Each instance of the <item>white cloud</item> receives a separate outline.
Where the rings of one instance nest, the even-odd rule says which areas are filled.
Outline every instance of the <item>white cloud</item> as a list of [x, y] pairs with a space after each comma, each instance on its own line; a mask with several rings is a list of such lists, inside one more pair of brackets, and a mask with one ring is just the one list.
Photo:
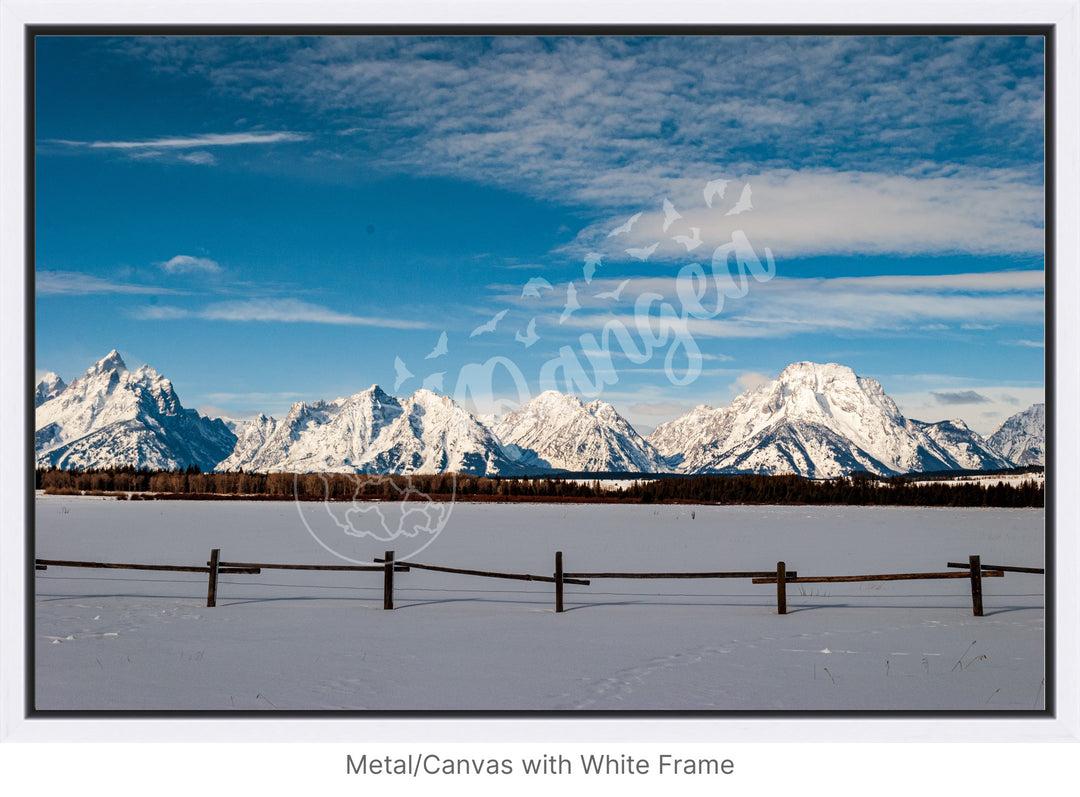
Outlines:
[[[687, 329], [695, 338], [779, 338], [816, 332], [875, 333], [896, 334], [932, 326], [958, 327], [983, 326], [988, 319], [997, 324], [1043, 324], [1044, 318], [1043, 272], [1036, 270], [942, 275], [907, 275], [833, 278], [774, 278], [759, 283], [750, 278], [745, 296], [726, 297], [716, 318], [688, 318]], [[610, 317], [587, 312], [596, 309], [617, 313], [616, 317], [632, 329], [635, 323], [633, 297], [647, 291], [664, 296], [678, 315], [683, 312], [676, 293], [676, 277], [634, 279], [624, 292], [625, 301], [616, 307], [583, 303], [586, 311], [574, 314], [563, 326], [579, 329], [600, 328]], [[717, 307], [717, 290], [711, 286], [701, 304], [711, 308]], [[593, 281], [598, 290], [614, 281]], [[657, 310], [652, 311], [654, 324]]]
[[151, 305], [135, 308], [131, 312], [132, 316], [140, 320], [176, 320], [189, 317], [192, 314], [188, 310], [174, 306], [158, 305]]
[[49, 270], [35, 272], [34, 279], [35, 291], [36, 295], [78, 295], [101, 294], [173, 294], [177, 291], [154, 286], [116, 282], [111, 280], [78, 272]]
[[[1045, 401], [1045, 388], [1011, 385], [1007, 386], [966, 381], [963, 389], [915, 391], [906, 391], [902, 388], [891, 390], [889, 381], [879, 380], [890, 397], [894, 400], [905, 417], [926, 422], [933, 422], [958, 418], [948, 406], [956, 407], [961, 419], [976, 432], [985, 437], [993, 433], [1008, 418], [1033, 404]], [[968, 394], [980, 397], [972, 403], [942, 401], [941, 396], [954, 396], [961, 399]], [[955, 383], [955, 379], [942, 377], [939, 384]]]
[[[723, 200], [715, 200], [712, 209], [705, 205], [702, 190], [710, 176], [705, 172], [700, 179], [681, 180], [672, 188], [682, 217], [664, 233], [660, 199], [654, 200], [639, 208], [644, 213], [629, 233], [608, 239], [608, 232], [624, 219], [614, 215], [584, 229], [567, 252], [597, 250], [613, 261], [626, 260], [625, 248], [661, 242], [652, 259], [659, 262], [708, 260], [716, 248], [730, 241], [733, 230], [744, 232], [762, 257], [767, 246], [777, 258], [826, 254], [917, 254], [959, 252], [980, 254], [1003, 253], [1040, 254], [1044, 251], [1043, 188], [1024, 173], [1008, 170], [969, 170], [947, 176], [908, 176], [879, 172], [795, 171], [762, 172], [729, 186]], [[743, 184], [752, 187], [752, 209], [729, 217]], [[689, 252], [672, 238], [676, 235], [688, 235], [697, 227], [703, 244]]]
[[762, 373], [756, 372], [748, 372], [740, 374], [733, 384], [728, 388], [732, 392], [738, 394], [755, 389], [763, 385], [770, 383], [774, 378]]
[[215, 165], [218, 161], [212, 153], [202, 150], [179, 156], [179, 159], [185, 162], [197, 165]]
[[91, 141], [53, 140], [49, 143], [96, 149], [141, 150], [188, 149], [198, 149], [206, 147], [280, 143], [281, 142], [294, 142], [307, 140], [307, 135], [284, 131], [267, 133], [259, 132], [216, 134], [205, 134], [194, 136], [180, 136], [130, 141], [121, 140], [107, 141]]
[[211, 259], [186, 255], [178, 255], [157, 265], [169, 274], [198, 272], [207, 273], [216, 273], [221, 271], [220, 265]]
[[[769, 222], [776, 230], [776, 250], [806, 244], [811, 251], [904, 251], [982, 244], [976, 251], [1033, 251], [1043, 148], [1043, 50], [1038, 37], [736, 36], [574, 37], [356, 37], [296, 40], [269, 37], [226, 44], [215, 38], [155, 38], [126, 43], [126, 53], [149, 60], [156, 69], [199, 74], [224, 95], [280, 106], [289, 102], [315, 120], [354, 135], [335, 135], [334, 153], [370, 165], [369, 153], [379, 152], [379, 168], [479, 180], [542, 199], [583, 203], [619, 211], [670, 195], [680, 182], [709, 180], [720, 163], [734, 180], [761, 174], [762, 202], [771, 194]], [[949, 164], [964, 164], [965, 173], [952, 173]], [[160, 147], [158, 141], [118, 143]]]
[[340, 312], [315, 304], [293, 299], [257, 299], [216, 302], [195, 311], [177, 307], [157, 306], [137, 308], [134, 312], [135, 317], [144, 320], [164, 320], [195, 319], [211, 321], [301, 323], [353, 326], [371, 326], [396, 329], [425, 329], [431, 327], [428, 322], [391, 318], [359, 316]]
[[306, 141], [310, 137], [305, 134], [284, 131], [280, 132], [254, 132], [165, 137], [141, 140], [109, 140], [85, 141], [54, 139], [42, 143], [86, 151], [112, 151], [121, 153], [129, 159], [140, 161], [157, 161], [206, 166], [217, 165], [217, 157], [206, 148], [258, 145]]

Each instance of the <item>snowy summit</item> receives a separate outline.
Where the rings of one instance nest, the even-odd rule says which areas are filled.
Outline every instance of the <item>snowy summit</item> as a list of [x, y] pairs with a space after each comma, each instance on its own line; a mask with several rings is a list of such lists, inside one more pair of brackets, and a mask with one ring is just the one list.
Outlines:
[[858, 376], [845, 365], [802, 362], [789, 365], [776, 380], [739, 395], [727, 408], [699, 407], [641, 437], [613, 406], [598, 399], [588, 402], [550, 389], [499, 420], [481, 420], [449, 398], [421, 388], [406, 399], [394, 397], [376, 385], [346, 398], [295, 403], [281, 420], [264, 415], [229, 425], [183, 408], [170, 382], [147, 364], [131, 373], [115, 349], [69, 385], [52, 374], [38, 385], [35, 435], [38, 465], [75, 468], [123, 465], [169, 469], [197, 466], [201, 469], [271, 472], [460, 473], [513, 476], [555, 472], [630, 473], [791, 473], [814, 478], [829, 478], [860, 470], [884, 475], [923, 471], [996, 469], [1042, 461], [1046, 417], [1040, 404], [1010, 419], [987, 441], [958, 420], [931, 423], [905, 418], [877, 381]]

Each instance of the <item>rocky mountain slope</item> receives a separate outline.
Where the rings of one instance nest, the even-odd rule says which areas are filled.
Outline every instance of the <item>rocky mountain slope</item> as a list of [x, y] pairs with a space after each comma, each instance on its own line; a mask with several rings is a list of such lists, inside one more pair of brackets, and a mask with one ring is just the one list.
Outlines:
[[554, 391], [545, 391], [500, 421], [494, 428], [497, 437], [528, 467], [539, 470], [550, 469], [574, 472], [662, 472], [669, 469], [663, 459], [611, 405], [597, 400], [585, 404], [579, 398]]
[[988, 444], [1004, 456], [1018, 465], [1045, 465], [1046, 420], [1045, 415], [1045, 404], [1040, 403], [1010, 417], [987, 439]]
[[76, 468], [122, 466], [174, 469], [197, 465], [200, 469], [293, 472], [435, 473], [452, 471], [481, 475], [519, 475], [552, 472], [794, 473], [813, 478], [829, 478], [860, 470], [886, 475], [921, 471], [994, 469], [1044, 462], [1045, 408], [1040, 404], [1010, 419], [987, 441], [956, 419], [931, 423], [905, 418], [880, 384], [838, 364], [794, 363], [773, 381], [736, 397], [727, 408], [701, 406], [657, 428], [644, 440], [610, 404], [547, 391], [498, 421], [483, 422], [449, 398], [423, 389], [404, 399], [391, 396], [376, 385], [344, 399], [295, 403], [281, 420], [262, 415], [248, 421], [224, 423], [183, 408], [170, 382], [147, 365], [130, 372], [115, 350], [69, 385], [52, 373], [36, 387], [36, 453], [38, 465]]
[[876, 380], [858, 377], [848, 366], [802, 362], [789, 365], [776, 380], [740, 395], [727, 408], [698, 407], [680, 418], [657, 427], [647, 439], [665, 457], [672, 468], [683, 473], [795, 473], [814, 478], [834, 477], [856, 470], [864, 470], [885, 475], [914, 471], [1004, 468], [1012, 463], [991, 449], [981, 437], [957, 420], [930, 424], [906, 419]]
[[86, 468], [129, 465], [154, 469], [183, 469], [193, 465], [203, 470], [211, 470], [232, 451], [237, 437], [219, 420], [212, 420], [182, 406], [170, 382], [146, 364], [132, 373], [115, 349], [56, 395], [40, 404], [35, 411], [35, 449], [37, 465], [45, 467]]

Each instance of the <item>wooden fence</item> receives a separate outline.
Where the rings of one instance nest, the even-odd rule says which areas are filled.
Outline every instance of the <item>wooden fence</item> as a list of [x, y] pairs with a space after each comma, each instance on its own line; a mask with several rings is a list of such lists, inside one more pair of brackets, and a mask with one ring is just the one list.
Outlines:
[[787, 614], [787, 584], [950, 579], [969, 579], [974, 617], [983, 615], [982, 578], [1004, 577], [1005, 572], [1044, 574], [1043, 568], [981, 564], [980, 555], [971, 555], [967, 563], [946, 563], [955, 570], [939, 572], [867, 574], [863, 575], [799, 576], [798, 571], [788, 570], [784, 561], [777, 562], [775, 570], [747, 571], [664, 572], [569, 572], [565, 570], [562, 551], [555, 552], [555, 568], [552, 576], [491, 571], [424, 564], [408, 561], [395, 561], [395, 551], [388, 551], [372, 565], [317, 565], [221, 561], [219, 549], [214, 548], [205, 566], [193, 566], [113, 563], [67, 560], [35, 559], [35, 569], [43, 570], [53, 567], [100, 568], [204, 573], [208, 574], [207, 607], [216, 607], [219, 574], [258, 575], [264, 570], [328, 571], [347, 572], [381, 572], [383, 576], [383, 609], [393, 610], [394, 573], [422, 570], [479, 577], [553, 583], [555, 592], [555, 612], [564, 612], [564, 584], [589, 586], [592, 580], [603, 579], [748, 579], [754, 584], [775, 584], [777, 591], [777, 614]]

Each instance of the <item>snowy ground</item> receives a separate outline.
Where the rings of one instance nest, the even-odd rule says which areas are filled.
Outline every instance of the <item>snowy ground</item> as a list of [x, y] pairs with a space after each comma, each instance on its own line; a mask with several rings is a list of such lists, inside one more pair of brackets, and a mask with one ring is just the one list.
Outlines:
[[[395, 611], [382, 611], [381, 574], [278, 571], [222, 577], [217, 608], [206, 608], [206, 578], [196, 574], [51, 568], [36, 574], [35, 629], [36, 704], [38, 709], [569, 710], [813, 710], [1026, 711], [1045, 708], [1043, 577], [1019, 574], [984, 581], [985, 617], [973, 617], [967, 580], [789, 585], [787, 616], [776, 615], [775, 587], [746, 581], [606, 580], [567, 589], [567, 612], [555, 614], [552, 585], [416, 571], [396, 575]], [[203, 565], [215, 546], [226, 560], [340, 564], [323, 546], [364, 561], [394, 547], [401, 556], [431, 540], [414, 561], [430, 564], [550, 575], [556, 549], [564, 551], [566, 571], [768, 570], [781, 559], [805, 576], [940, 570], [975, 553], [991, 564], [1043, 565], [1044, 511], [834, 507], [755, 507], [457, 504], [438, 537], [374, 541], [343, 535], [321, 504], [254, 502], [130, 502], [99, 498], [38, 496], [36, 503], [36, 555], [41, 558]]]
[[937, 482], [945, 484], [961, 484], [970, 483], [986, 486], [993, 486], [1000, 483], [1010, 486], [1017, 487], [1028, 482], [1038, 485], [1045, 485], [1045, 472], [1025, 473], [994, 475], [974, 475], [951, 478], [923, 479], [918, 481], [922, 483]]

